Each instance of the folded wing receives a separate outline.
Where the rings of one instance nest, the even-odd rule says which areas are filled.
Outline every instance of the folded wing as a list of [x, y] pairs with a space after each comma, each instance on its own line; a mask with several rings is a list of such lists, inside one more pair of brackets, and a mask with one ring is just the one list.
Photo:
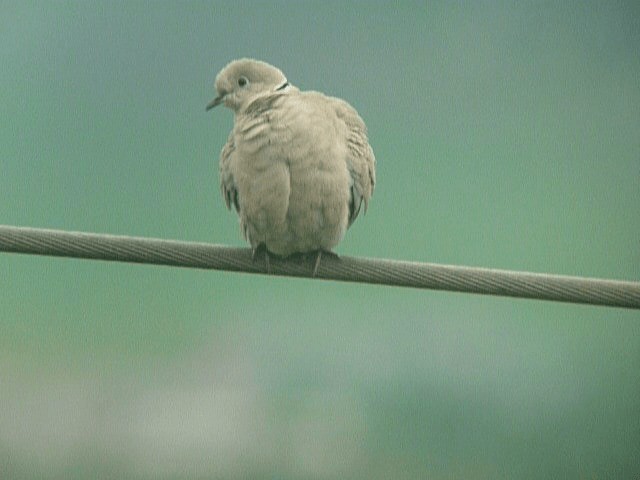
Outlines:
[[232, 130], [227, 141], [222, 150], [220, 156], [219, 168], [220, 176], [220, 187], [223, 198], [228, 209], [233, 205], [237, 212], [240, 213], [240, 205], [236, 186], [230, 166], [231, 166], [232, 156], [235, 150], [235, 144]]
[[347, 144], [348, 148], [347, 165], [351, 178], [351, 186], [348, 224], [350, 227], [357, 217], [363, 204], [365, 213], [375, 186], [375, 156], [369, 144], [366, 126], [354, 108], [341, 99], [333, 98], [337, 115], [345, 124], [347, 128]]

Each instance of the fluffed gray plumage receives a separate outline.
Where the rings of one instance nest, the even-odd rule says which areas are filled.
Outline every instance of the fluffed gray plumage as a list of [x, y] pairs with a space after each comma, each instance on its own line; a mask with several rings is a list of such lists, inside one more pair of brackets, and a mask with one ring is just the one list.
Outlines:
[[217, 74], [215, 82], [217, 97], [207, 105], [207, 110], [223, 103], [235, 113], [234, 126], [220, 156], [220, 177], [222, 194], [228, 208], [235, 207], [240, 219], [241, 230], [254, 251], [264, 244], [268, 252], [285, 257], [295, 253], [318, 252], [331, 251], [340, 241], [361, 210], [366, 210], [375, 185], [375, 158], [368, 141], [366, 126], [354, 108], [343, 100], [312, 91], [303, 92], [291, 85], [280, 70], [264, 62], [241, 58], [230, 63]]

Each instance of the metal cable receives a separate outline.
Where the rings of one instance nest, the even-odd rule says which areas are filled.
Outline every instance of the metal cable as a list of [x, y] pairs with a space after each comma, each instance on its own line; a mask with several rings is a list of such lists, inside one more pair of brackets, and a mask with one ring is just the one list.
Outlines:
[[[322, 279], [463, 292], [610, 306], [640, 309], [640, 282], [598, 279], [414, 262], [348, 257], [323, 254], [316, 277]], [[315, 255], [297, 256], [286, 259], [270, 256], [268, 273], [264, 257], [260, 256], [254, 262], [249, 248], [236, 248], [204, 243], [20, 227], [0, 225], [0, 251], [18, 253], [164, 265], [299, 277], [312, 277]]]

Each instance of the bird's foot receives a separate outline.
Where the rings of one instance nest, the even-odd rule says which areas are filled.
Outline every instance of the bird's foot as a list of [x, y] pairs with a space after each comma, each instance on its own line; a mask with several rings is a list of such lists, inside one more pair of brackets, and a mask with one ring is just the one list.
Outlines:
[[271, 274], [270, 262], [270, 258], [269, 253], [264, 243], [260, 243], [260, 244], [253, 248], [252, 249], [252, 260], [255, 264], [257, 258], [262, 251], [264, 253], [266, 273]]
[[322, 250], [318, 250], [315, 262], [314, 267], [312, 274], [312, 277], [316, 278], [317, 272], [319, 267], [322, 254]]
[[316, 277], [318, 272], [322, 257], [333, 257], [338, 260], [338, 255], [330, 251], [326, 250], [319, 250], [315, 252], [316, 256], [313, 269], [312, 276], [314, 278]]

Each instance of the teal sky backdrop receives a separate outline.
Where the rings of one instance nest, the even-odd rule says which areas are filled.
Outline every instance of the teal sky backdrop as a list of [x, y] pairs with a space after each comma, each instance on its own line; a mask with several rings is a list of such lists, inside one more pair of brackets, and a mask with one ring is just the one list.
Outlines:
[[[635, 1], [500, 2], [236, 2], [4, 1], [0, 4], [0, 221], [4, 224], [244, 245], [235, 214], [226, 211], [218, 187], [218, 155], [233, 122], [230, 110], [205, 111], [216, 73], [233, 58], [255, 57], [280, 67], [294, 85], [344, 98], [356, 107], [366, 122], [377, 159], [378, 183], [368, 213], [354, 224], [336, 253], [633, 280], [640, 280], [640, 9]], [[0, 478], [188, 478], [377, 479], [640, 478], [640, 315], [637, 311], [439, 292], [92, 261], [0, 254]]]

